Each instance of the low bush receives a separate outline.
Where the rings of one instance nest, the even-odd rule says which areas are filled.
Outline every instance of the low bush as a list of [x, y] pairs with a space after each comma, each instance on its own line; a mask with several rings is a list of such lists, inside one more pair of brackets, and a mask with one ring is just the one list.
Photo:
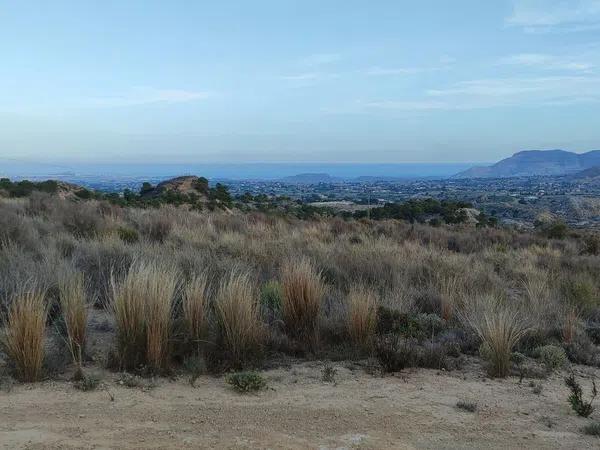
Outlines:
[[124, 227], [119, 227], [117, 231], [120, 239], [124, 242], [128, 244], [133, 244], [139, 241], [139, 234], [136, 229]]
[[266, 382], [263, 377], [259, 374], [255, 372], [239, 372], [227, 376], [226, 380], [228, 384], [232, 386], [237, 392], [242, 393], [256, 392], [266, 387]]
[[561, 347], [553, 345], [545, 345], [537, 349], [537, 353], [541, 361], [548, 371], [552, 371], [560, 368], [564, 366], [567, 360], [567, 356], [565, 350]]
[[327, 363], [326, 363], [322, 370], [322, 381], [328, 383], [335, 383], [335, 379], [337, 374], [337, 369], [334, 368], [331, 364]]
[[73, 386], [77, 389], [83, 391], [92, 391], [98, 388], [102, 380], [98, 376], [92, 375], [84, 375], [81, 379], [73, 383]]
[[379, 362], [384, 372], [389, 373], [397, 372], [409, 367], [413, 366], [417, 357], [414, 343], [412, 344], [405, 339], [396, 335], [390, 334], [385, 336], [378, 338], [375, 345], [375, 355]]

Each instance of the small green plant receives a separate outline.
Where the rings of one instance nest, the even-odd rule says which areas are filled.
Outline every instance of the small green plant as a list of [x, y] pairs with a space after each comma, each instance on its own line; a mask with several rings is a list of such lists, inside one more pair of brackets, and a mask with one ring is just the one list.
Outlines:
[[184, 367], [187, 372], [189, 372], [190, 376], [189, 382], [192, 387], [195, 387], [195, 383], [202, 374], [206, 373], [206, 364], [203, 358], [197, 356], [193, 356], [188, 358], [184, 362]]
[[457, 402], [456, 406], [458, 409], [473, 413], [476, 412], [477, 408], [477, 404], [473, 402], [465, 401], [462, 400]]
[[278, 282], [273, 280], [268, 282], [262, 287], [260, 295], [260, 301], [262, 306], [267, 308], [273, 311], [280, 311], [282, 303], [282, 291], [281, 284]]
[[76, 381], [73, 385], [76, 389], [87, 392], [97, 389], [101, 381], [99, 377], [95, 375], [84, 375], [80, 380]]
[[592, 422], [581, 429], [582, 432], [587, 435], [600, 437], [600, 422]]
[[255, 372], [237, 372], [226, 377], [226, 382], [234, 388], [237, 392], [242, 393], [256, 392], [266, 387], [266, 382], [263, 377], [259, 374]]
[[146, 380], [139, 376], [127, 373], [122, 373], [118, 380], [118, 384], [130, 388], [140, 388], [143, 390], [148, 390], [152, 389], [157, 386], [154, 380]]
[[567, 360], [567, 356], [565, 350], [561, 347], [553, 345], [545, 345], [537, 349], [540, 359], [547, 370], [550, 372], [559, 368], [563, 367]]
[[568, 398], [568, 402], [570, 403], [573, 410], [581, 417], [589, 417], [594, 410], [592, 403], [597, 394], [597, 390], [595, 381], [592, 381], [592, 394], [588, 403], [583, 400], [583, 390], [580, 384], [577, 382], [573, 373], [565, 379], [566, 386], [570, 389], [571, 393]]
[[337, 374], [337, 369], [336, 369], [331, 365], [332, 364], [326, 363], [322, 370], [322, 378], [323, 382], [330, 383], [335, 383], [335, 379]]
[[119, 227], [118, 230], [118, 234], [120, 239], [124, 242], [128, 244], [132, 244], [138, 242], [139, 238], [139, 233], [135, 229], [124, 227]]

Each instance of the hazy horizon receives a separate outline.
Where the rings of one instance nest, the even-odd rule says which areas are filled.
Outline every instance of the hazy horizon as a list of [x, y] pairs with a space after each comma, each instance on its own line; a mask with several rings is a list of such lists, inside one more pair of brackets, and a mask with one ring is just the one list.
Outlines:
[[0, 157], [47, 163], [66, 161], [72, 164], [113, 163], [253, 163], [341, 162], [415, 163], [496, 161], [521, 150], [562, 148], [580, 152], [600, 147], [600, 131], [596, 119], [600, 114], [600, 0], [405, 1], [304, 1], [144, 2], [140, 1], [64, 2], [7, 1], [0, 8], [0, 48], [3, 58], [0, 74]]

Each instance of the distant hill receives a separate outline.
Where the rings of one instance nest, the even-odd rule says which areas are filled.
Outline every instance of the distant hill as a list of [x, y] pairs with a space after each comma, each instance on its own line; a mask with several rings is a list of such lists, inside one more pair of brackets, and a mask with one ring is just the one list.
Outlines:
[[333, 182], [341, 180], [326, 173], [302, 173], [297, 175], [289, 176], [280, 179], [280, 181], [293, 184], [311, 184], [326, 183]]
[[551, 175], [563, 175], [573, 173], [596, 166], [600, 166], [600, 150], [590, 151], [586, 153], [580, 154], [562, 150], [532, 150], [528, 151], [521, 151], [488, 167], [473, 167], [454, 176], [456, 178], [496, 178], [526, 176]]
[[600, 164], [599, 166], [595, 166], [576, 173], [572, 175], [572, 178], [576, 180], [600, 180]]
[[142, 188], [141, 194], [143, 198], [154, 198], [166, 193], [184, 194], [188, 195], [192, 193], [198, 195], [206, 195], [208, 192], [208, 183], [206, 179], [195, 176], [181, 176], [161, 182], [154, 187], [148, 186], [146, 189]]

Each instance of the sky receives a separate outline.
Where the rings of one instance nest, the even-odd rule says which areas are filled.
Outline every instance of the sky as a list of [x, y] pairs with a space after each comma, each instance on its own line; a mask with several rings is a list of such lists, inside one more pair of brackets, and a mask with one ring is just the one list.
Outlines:
[[490, 162], [524, 149], [565, 149], [579, 152], [600, 148], [600, 0], [348, 0], [160, 1], [114, 0], [45, 1], [11, 0], [0, 2], [0, 159], [49, 163], [68, 162], [92, 163], [321, 162], [399, 163], [406, 162]]

